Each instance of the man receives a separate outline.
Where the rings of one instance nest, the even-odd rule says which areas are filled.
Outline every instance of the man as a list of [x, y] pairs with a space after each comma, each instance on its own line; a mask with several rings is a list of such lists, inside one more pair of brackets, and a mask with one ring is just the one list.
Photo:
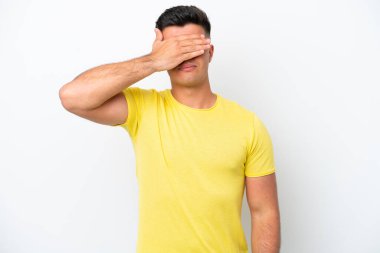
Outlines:
[[[245, 187], [252, 220], [251, 242], [253, 253], [278, 253], [280, 246], [280, 220], [276, 186], [275, 169], [271, 139], [264, 124], [254, 113], [232, 101], [212, 92], [208, 76], [208, 65], [211, 61], [215, 48], [210, 41], [210, 24], [205, 12], [194, 6], [178, 6], [165, 10], [156, 22], [156, 36], [151, 53], [124, 62], [101, 65], [86, 71], [61, 88], [59, 93], [62, 104], [67, 110], [79, 116], [101, 124], [123, 127], [128, 133], [132, 141], [136, 157], [136, 172], [139, 188], [139, 219], [137, 249], [137, 253], [247, 253], [248, 249], [241, 222], [241, 205]], [[169, 74], [172, 88], [160, 91], [129, 86], [156, 72], [166, 70]]]

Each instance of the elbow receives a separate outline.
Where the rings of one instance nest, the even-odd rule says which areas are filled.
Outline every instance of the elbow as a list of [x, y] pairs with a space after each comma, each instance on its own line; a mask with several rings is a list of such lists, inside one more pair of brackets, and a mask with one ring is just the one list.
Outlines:
[[269, 217], [277, 219], [279, 219], [280, 215], [279, 207], [277, 206], [251, 206], [250, 208], [250, 212], [252, 217], [258, 217], [262, 218], [265, 217]]
[[70, 94], [71, 93], [69, 88], [67, 86], [67, 84], [63, 86], [59, 89], [59, 98], [61, 102], [61, 104], [67, 111], [71, 111], [74, 109], [74, 105], [72, 97]]
[[79, 85], [74, 85], [73, 82], [69, 82], [61, 87], [59, 90], [59, 96], [62, 106], [67, 110], [71, 112], [78, 109], [83, 110], [94, 108], [89, 98], [92, 97], [86, 93], [85, 92]]
[[280, 220], [281, 220], [279, 212], [275, 210], [271, 210], [271, 211], [252, 212], [251, 215], [251, 220], [254, 224], [256, 222], [276, 225], [276, 226], [280, 226]]

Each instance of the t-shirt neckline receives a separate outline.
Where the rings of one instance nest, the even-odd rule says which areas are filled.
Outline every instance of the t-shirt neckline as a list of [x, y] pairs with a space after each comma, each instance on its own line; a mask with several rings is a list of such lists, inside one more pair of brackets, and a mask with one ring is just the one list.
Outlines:
[[208, 108], [194, 108], [181, 103], [172, 95], [171, 90], [172, 89], [168, 89], [166, 90], [167, 92], [169, 97], [174, 103], [175, 104], [182, 108], [187, 109], [185, 110], [196, 111], [210, 111], [216, 108], [219, 104], [221, 99], [218, 93], [214, 92], [213, 93], [217, 96], [216, 100], [212, 106]]

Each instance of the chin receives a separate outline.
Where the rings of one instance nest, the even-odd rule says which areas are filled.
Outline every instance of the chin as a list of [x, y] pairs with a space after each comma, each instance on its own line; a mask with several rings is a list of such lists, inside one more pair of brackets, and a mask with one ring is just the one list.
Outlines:
[[171, 83], [182, 86], [188, 86], [186, 87], [192, 86], [196, 86], [199, 82], [199, 80], [198, 79], [190, 78], [169, 78], [171, 79]]
[[176, 80], [171, 82], [176, 85], [188, 87], [196, 86], [201, 82], [194, 80]]
[[170, 77], [171, 83], [177, 85], [189, 87], [193, 86], [197, 86], [205, 81], [203, 76], [198, 74], [196, 75], [189, 75], [185, 76], [180, 74], [181, 75], [172, 74]]

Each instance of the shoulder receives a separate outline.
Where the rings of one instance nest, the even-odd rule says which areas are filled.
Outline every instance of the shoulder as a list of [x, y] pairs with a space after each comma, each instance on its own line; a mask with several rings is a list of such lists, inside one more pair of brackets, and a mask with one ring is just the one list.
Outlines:
[[144, 88], [136, 86], [130, 86], [122, 90], [124, 94], [128, 93], [132, 95], [137, 99], [143, 99], [147, 100], [149, 99], [153, 99], [159, 96], [163, 91], [158, 90], [155, 88]]
[[163, 92], [154, 88], [144, 88], [136, 86], [129, 86], [122, 90], [125, 91], [129, 91], [137, 93], [146, 94], [157, 94], [161, 92]]
[[239, 124], [244, 132], [248, 132], [249, 138], [252, 138], [252, 135], [255, 134], [266, 133], [267, 129], [263, 121], [254, 110], [247, 107], [233, 100], [227, 98], [223, 98], [224, 105], [225, 109], [225, 113], [230, 121], [234, 122], [235, 126]]
[[251, 122], [252, 122], [253, 118], [257, 117], [257, 116], [254, 111], [243, 105], [231, 99], [224, 97], [222, 97], [225, 107], [225, 108], [229, 114], [246, 121]]

